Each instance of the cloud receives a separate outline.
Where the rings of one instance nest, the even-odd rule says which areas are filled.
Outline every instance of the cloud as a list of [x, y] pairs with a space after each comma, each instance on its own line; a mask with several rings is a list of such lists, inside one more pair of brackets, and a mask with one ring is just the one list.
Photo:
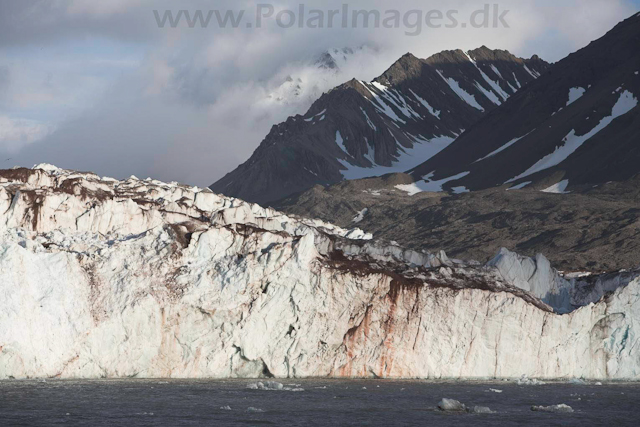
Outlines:
[[73, 0], [67, 4], [66, 12], [72, 15], [85, 15], [101, 17], [124, 13], [129, 10], [134, 9], [144, 4], [145, 0], [119, 0], [99, 1]]
[[[110, 2], [25, 0], [20, 2], [3, 2], [0, 11], [0, 114], [14, 139], [31, 143], [0, 143], [0, 151], [21, 147], [14, 157], [23, 165], [46, 162], [123, 178], [132, 174], [208, 186], [247, 158], [274, 124], [304, 110], [324, 91], [354, 77], [367, 81], [380, 74], [406, 51], [423, 58], [444, 49], [470, 49], [482, 45], [509, 50], [522, 57], [537, 54], [554, 62], [593, 40], [638, 9], [628, 0], [547, 0], [495, 1], [510, 12], [507, 16], [510, 28], [467, 29], [425, 28], [419, 36], [407, 36], [404, 29], [340, 28], [326, 29], [282, 29], [269, 19], [262, 28], [190, 28], [186, 25], [159, 29], [152, 10], [247, 9], [247, 17], [253, 18], [256, 2], [248, 0], [224, 1], [116, 1]], [[351, 9], [409, 10], [456, 9], [462, 18], [483, 7], [485, 1], [358, 0], [349, 2]], [[313, 62], [323, 51], [333, 48], [366, 46], [343, 63], [339, 72], [319, 69]], [[306, 8], [339, 9], [344, 1], [305, 1]], [[274, 10], [297, 9], [301, 1], [274, 1]]]
[[9, 66], [0, 66], [0, 103], [2, 103], [4, 99], [6, 99], [8, 93], [10, 81]]
[[11, 118], [6, 116], [0, 116], [0, 149], [9, 154], [16, 153], [27, 145], [42, 139], [54, 130], [52, 126], [47, 124], [37, 122], [32, 120]]

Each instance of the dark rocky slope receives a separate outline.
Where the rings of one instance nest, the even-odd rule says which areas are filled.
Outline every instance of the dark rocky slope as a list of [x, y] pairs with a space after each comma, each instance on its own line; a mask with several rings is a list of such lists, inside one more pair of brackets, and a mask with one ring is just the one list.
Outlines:
[[285, 122], [274, 126], [249, 160], [211, 186], [212, 191], [260, 203], [270, 202], [307, 189], [316, 184], [332, 184], [343, 180], [382, 175], [391, 172], [403, 172], [437, 153], [449, 144], [461, 133], [547, 69], [548, 64], [536, 57], [526, 60], [518, 58], [507, 52], [483, 47], [467, 53], [460, 50], [443, 52], [424, 60], [407, 53], [372, 83], [352, 80], [321, 96], [304, 116], [291, 117]]
[[412, 178], [404, 173], [389, 176], [344, 182], [327, 188], [317, 186], [306, 192], [276, 203], [277, 208], [291, 214], [324, 219], [345, 227], [356, 226], [374, 234], [374, 238], [397, 242], [403, 246], [430, 251], [445, 250], [451, 257], [489, 261], [502, 246], [531, 257], [541, 252], [558, 268], [569, 271], [612, 271], [640, 267], [640, 177], [623, 183], [613, 183], [570, 194], [548, 194], [532, 188], [508, 191], [503, 187], [456, 195], [423, 192], [410, 197], [395, 186], [413, 182]]
[[542, 76], [472, 126], [452, 144], [435, 156], [410, 172], [418, 182], [427, 176], [427, 181], [441, 181], [454, 176], [460, 177], [444, 183], [444, 189], [464, 187], [473, 191], [506, 184], [524, 186], [531, 182], [549, 186], [562, 182], [560, 189], [574, 189], [614, 181], [625, 181], [640, 172], [640, 109], [637, 104], [640, 93], [640, 13], [619, 24], [603, 37], [554, 65]]

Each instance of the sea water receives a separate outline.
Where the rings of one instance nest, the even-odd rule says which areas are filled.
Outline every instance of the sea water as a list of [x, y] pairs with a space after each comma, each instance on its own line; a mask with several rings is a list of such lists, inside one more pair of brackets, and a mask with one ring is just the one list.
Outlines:
[[[500, 425], [571, 426], [594, 425], [639, 425], [640, 407], [640, 383], [599, 384], [591, 382], [557, 382], [540, 385], [519, 385], [513, 382], [445, 382], [370, 380], [278, 380], [276, 384], [255, 380], [50, 380], [0, 381], [0, 426], [69, 425], [94, 426], [240, 426], [263, 425], [304, 426], [356, 426]], [[463, 413], [445, 413], [436, 409], [442, 398], [456, 399], [468, 407], [479, 406], [489, 407], [493, 413], [485, 414]], [[548, 406], [565, 404], [573, 408], [574, 413], [549, 413], [532, 411], [531, 406]]]

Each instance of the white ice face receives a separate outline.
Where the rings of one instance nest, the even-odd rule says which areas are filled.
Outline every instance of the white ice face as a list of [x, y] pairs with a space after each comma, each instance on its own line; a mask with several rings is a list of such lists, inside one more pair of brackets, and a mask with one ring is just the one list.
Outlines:
[[[637, 352], [640, 284], [637, 280], [606, 282], [577, 294], [577, 279], [567, 282], [541, 257], [531, 260], [505, 251], [488, 267], [472, 267], [441, 254], [426, 254], [376, 242], [360, 229], [345, 230], [320, 221], [288, 217], [274, 210], [177, 184], [132, 178], [120, 181], [48, 167], [34, 170], [20, 169], [0, 173], [0, 378], [54, 377], [65, 378], [166, 377], [182, 378], [275, 377], [356, 377], [414, 378], [531, 377], [637, 378], [640, 362]], [[565, 315], [554, 314], [537, 296], [555, 305], [595, 302], [610, 289], [614, 295]]]

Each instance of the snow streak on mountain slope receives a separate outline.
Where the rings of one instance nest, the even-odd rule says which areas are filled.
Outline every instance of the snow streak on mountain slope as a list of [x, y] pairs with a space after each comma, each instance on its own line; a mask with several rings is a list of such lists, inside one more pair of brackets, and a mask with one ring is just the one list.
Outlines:
[[516, 181], [519, 179], [550, 168], [563, 162], [587, 141], [599, 132], [604, 129], [616, 119], [626, 114], [635, 108], [638, 104], [638, 100], [633, 94], [628, 91], [624, 91], [620, 96], [613, 108], [611, 115], [605, 117], [590, 131], [586, 135], [577, 136], [574, 129], [563, 139], [563, 145], [557, 147], [554, 152], [544, 157], [531, 167], [517, 177], [509, 181]]
[[562, 181], [567, 181], [570, 189], [575, 186], [591, 187], [611, 181], [625, 181], [640, 172], [640, 152], [637, 145], [640, 140], [640, 110], [637, 105], [640, 94], [640, 79], [636, 73], [640, 65], [640, 17], [636, 15], [621, 23], [603, 37], [554, 65], [540, 78], [522, 90], [470, 128], [453, 143], [423, 164], [410, 172], [417, 181], [428, 175], [435, 180], [446, 179], [464, 172], [469, 172], [465, 177], [447, 182], [445, 190], [461, 186], [474, 190], [483, 189], [509, 183], [518, 188], [528, 181], [541, 190]]
[[[373, 82], [353, 80], [335, 88], [318, 99], [304, 116], [295, 116], [274, 127], [248, 161], [211, 186], [214, 191], [256, 202], [266, 203], [309, 188], [316, 184], [325, 184], [407, 170], [436, 154], [453, 141], [461, 132], [470, 127], [486, 112], [495, 108], [522, 85], [535, 79], [527, 69], [542, 73], [549, 65], [536, 57], [526, 60], [517, 58], [505, 51], [494, 51], [483, 47], [466, 53], [459, 50], [443, 52], [423, 60], [407, 54]], [[341, 136], [342, 146], [335, 137], [338, 132]]]
[[0, 172], [0, 378], [263, 377], [385, 377], [389, 378], [540, 377], [633, 378], [639, 377], [640, 282], [630, 279], [603, 300], [560, 317], [525, 288], [540, 294], [559, 291], [556, 273], [537, 258], [537, 269], [545, 274], [529, 275], [528, 261], [504, 251], [493, 267], [478, 267], [450, 260], [442, 253], [436, 256], [371, 242], [361, 230], [346, 231], [319, 221], [298, 219], [205, 190], [134, 178], [120, 181], [44, 166]]

